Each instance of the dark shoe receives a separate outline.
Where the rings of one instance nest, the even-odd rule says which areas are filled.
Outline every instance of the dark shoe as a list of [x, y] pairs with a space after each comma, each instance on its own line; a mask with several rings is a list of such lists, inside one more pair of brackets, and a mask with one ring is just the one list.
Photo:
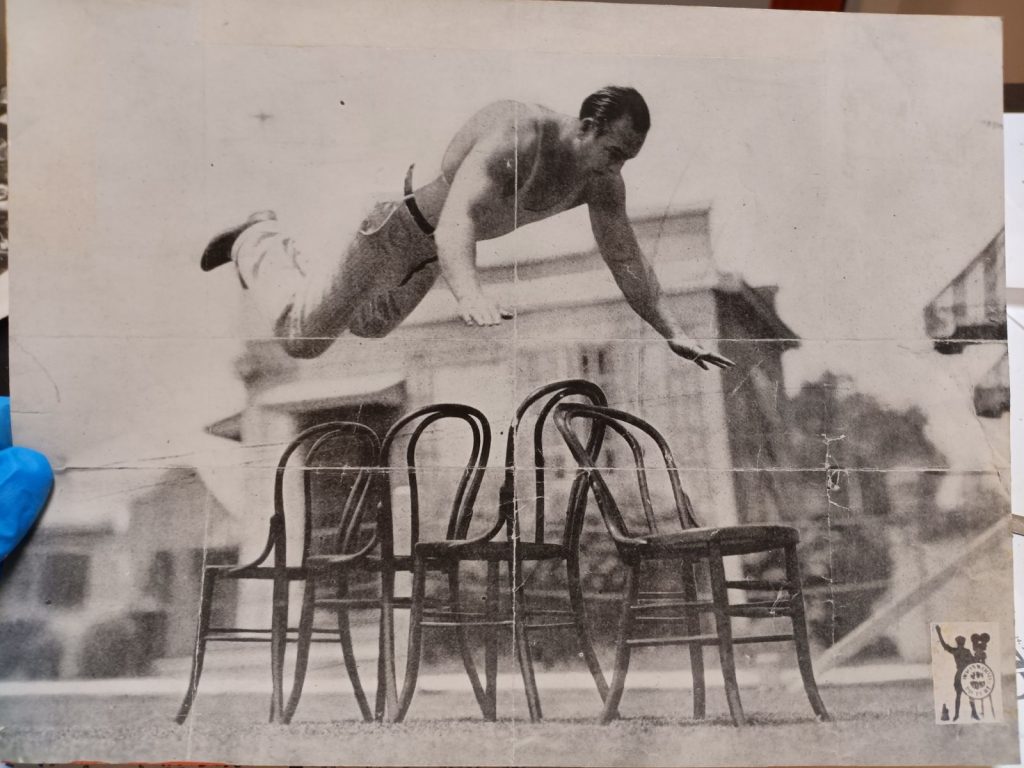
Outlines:
[[212, 239], [206, 247], [202, 255], [200, 264], [202, 271], [209, 271], [232, 261], [231, 251], [235, 242], [242, 232], [254, 224], [268, 220], [277, 220], [274, 212], [269, 210], [255, 213], [248, 218], [244, 223], [220, 233]]

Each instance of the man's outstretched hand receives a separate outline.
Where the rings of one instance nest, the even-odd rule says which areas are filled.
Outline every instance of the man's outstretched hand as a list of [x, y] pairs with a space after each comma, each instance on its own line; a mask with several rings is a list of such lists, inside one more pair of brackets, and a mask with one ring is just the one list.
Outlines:
[[12, 447], [12, 439], [9, 398], [0, 396], [0, 560], [6, 557], [17, 545], [30, 529], [44, 506], [53, 484], [53, 473], [48, 461], [41, 453], [24, 448]]
[[732, 367], [736, 364], [730, 359], [716, 353], [706, 350], [689, 339], [671, 338], [666, 341], [674, 353], [695, 363], [704, 370], [708, 370], [709, 365], [724, 369]]
[[500, 307], [491, 299], [483, 293], [477, 293], [458, 300], [459, 313], [466, 325], [491, 326], [500, 324], [502, 320], [512, 318], [512, 313], [506, 309]]

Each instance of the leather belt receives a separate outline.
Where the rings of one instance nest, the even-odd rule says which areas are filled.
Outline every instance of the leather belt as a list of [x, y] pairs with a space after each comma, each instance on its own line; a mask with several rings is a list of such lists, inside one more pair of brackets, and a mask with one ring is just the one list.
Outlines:
[[[417, 225], [425, 235], [432, 238], [435, 228], [431, 226], [416, 203], [413, 192], [412, 179], [414, 165], [410, 165], [404, 181], [403, 199], [410, 214]], [[425, 260], [412, 268], [398, 284], [403, 287], [413, 276], [424, 269], [428, 264], [437, 262], [439, 258], [435, 256]]]
[[429, 223], [418, 206], [413, 193], [412, 178], [414, 165], [410, 165], [405, 178], [404, 187], [404, 202], [412, 217], [422, 232], [428, 236], [433, 236], [435, 228]]

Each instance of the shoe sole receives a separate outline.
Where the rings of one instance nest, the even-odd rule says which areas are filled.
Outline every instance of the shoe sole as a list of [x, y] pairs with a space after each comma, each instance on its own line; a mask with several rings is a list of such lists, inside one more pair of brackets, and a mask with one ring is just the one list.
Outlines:
[[200, 261], [202, 271], [207, 272], [232, 261], [231, 250], [239, 235], [249, 227], [262, 221], [277, 219], [272, 211], [265, 211], [252, 216], [243, 223], [219, 234], [212, 239], [205, 248]]

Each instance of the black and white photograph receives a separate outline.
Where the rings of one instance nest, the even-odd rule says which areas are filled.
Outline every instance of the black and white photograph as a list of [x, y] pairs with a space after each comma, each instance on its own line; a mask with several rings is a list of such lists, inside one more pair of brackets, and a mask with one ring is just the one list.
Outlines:
[[0, 575], [0, 758], [16, 762], [210, 761], [247, 764], [584, 765], [1017, 764], [1018, 758], [1010, 517], [1010, 428], [1005, 276], [1001, 33], [998, 18], [790, 12], [543, 0], [151, 0], [7, 0], [11, 407], [15, 443], [42, 451], [56, 475], [43, 515]]

